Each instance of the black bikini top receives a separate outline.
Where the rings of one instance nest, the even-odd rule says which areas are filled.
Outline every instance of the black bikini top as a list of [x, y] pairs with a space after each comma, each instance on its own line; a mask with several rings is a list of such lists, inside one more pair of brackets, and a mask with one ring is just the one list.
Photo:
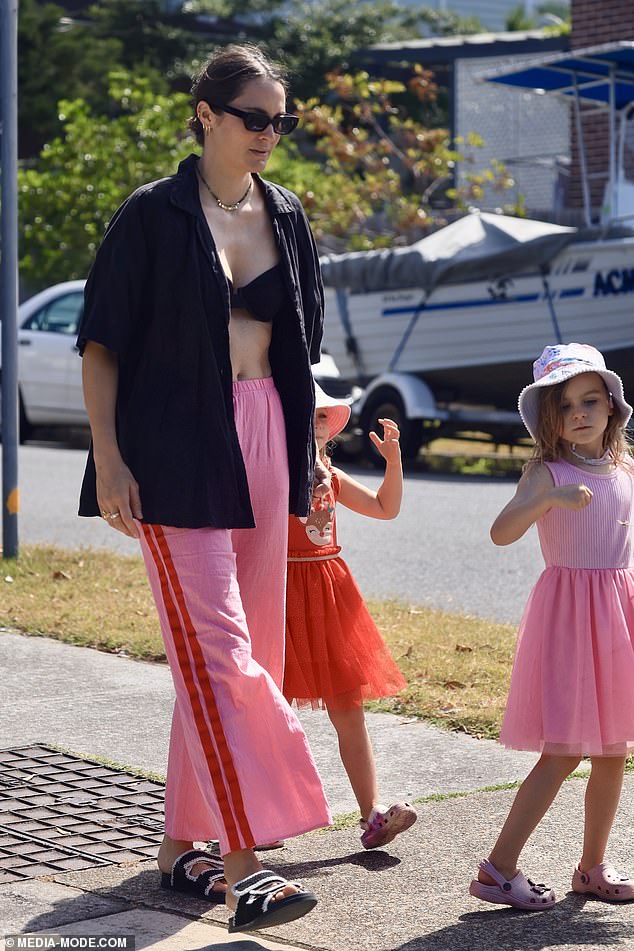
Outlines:
[[254, 319], [261, 322], [272, 322], [283, 306], [285, 295], [285, 289], [281, 264], [279, 263], [254, 278], [248, 285], [235, 289], [231, 280], [227, 278], [229, 287], [231, 308], [238, 308], [247, 310]]

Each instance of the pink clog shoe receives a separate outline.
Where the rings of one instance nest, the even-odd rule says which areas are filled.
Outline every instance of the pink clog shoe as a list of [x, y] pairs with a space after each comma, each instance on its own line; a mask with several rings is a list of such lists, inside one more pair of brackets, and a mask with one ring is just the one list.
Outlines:
[[371, 849], [383, 846], [392, 841], [398, 834], [411, 826], [417, 820], [417, 812], [408, 802], [399, 802], [386, 809], [382, 806], [377, 806], [373, 808], [367, 821], [361, 820], [360, 824], [362, 829], [361, 842], [365, 849]]
[[556, 900], [554, 891], [543, 884], [535, 884], [520, 871], [510, 880], [505, 879], [503, 875], [493, 866], [491, 862], [485, 859], [479, 863], [479, 869], [495, 880], [496, 885], [488, 885], [475, 879], [470, 883], [469, 892], [472, 896], [489, 903], [509, 905], [523, 910], [538, 911], [553, 908]]
[[612, 866], [604, 862], [593, 867], [586, 872], [582, 872], [578, 866], [575, 870], [572, 881], [572, 888], [576, 893], [593, 895], [602, 900], [612, 902], [625, 902], [634, 900], [634, 881], [625, 874], [618, 871]]

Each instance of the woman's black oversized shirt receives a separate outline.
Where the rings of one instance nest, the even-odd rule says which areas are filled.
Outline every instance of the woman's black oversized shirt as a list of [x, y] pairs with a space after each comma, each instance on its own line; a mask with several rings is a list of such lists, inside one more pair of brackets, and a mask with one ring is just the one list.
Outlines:
[[[252, 528], [254, 524], [247, 479], [234, 422], [228, 326], [230, 313], [228, 285], [199, 201], [195, 154], [181, 162], [176, 175], [141, 187], [124, 202], [109, 224], [86, 284], [84, 314], [79, 328], [78, 347], [82, 353], [87, 341], [95, 341], [117, 354], [119, 367], [116, 421], [120, 453], [139, 485], [144, 521], [182, 527]], [[288, 304], [275, 318], [269, 355], [273, 376], [284, 409], [290, 479], [289, 514], [308, 514], [314, 463], [314, 394], [310, 364], [319, 361], [323, 316], [323, 293], [317, 253], [306, 216], [296, 195], [280, 186], [258, 179], [271, 220], [288, 291]], [[79, 515], [100, 515], [96, 496], [94, 460], [91, 447], [81, 492]]]

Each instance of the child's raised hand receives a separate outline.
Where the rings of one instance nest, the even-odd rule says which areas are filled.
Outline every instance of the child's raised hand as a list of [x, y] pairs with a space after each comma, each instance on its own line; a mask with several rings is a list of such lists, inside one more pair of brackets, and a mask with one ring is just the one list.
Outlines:
[[593, 495], [592, 491], [586, 486], [582, 484], [576, 485], [569, 484], [557, 487], [553, 489], [553, 500], [554, 504], [560, 507], [572, 510], [579, 510], [584, 508], [591, 503]]
[[397, 424], [391, 420], [386, 418], [377, 420], [383, 429], [383, 440], [374, 431], [370, 431], [369, 436], [370, 439], [377, 450], [387, 463], [395, 463], [400, 461], [400, 446], [399, 442], [400, 434]]

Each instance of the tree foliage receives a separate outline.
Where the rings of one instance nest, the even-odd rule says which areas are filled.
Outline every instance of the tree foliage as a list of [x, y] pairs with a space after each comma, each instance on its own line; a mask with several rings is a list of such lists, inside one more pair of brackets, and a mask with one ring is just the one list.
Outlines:
[[552, 34], [568, 33], [571, 29], [571, 13], [570, 4], [565, 0], [545, 0], [536, 7], [534, 16], [527, 15], [523, 3], [510, 10], [506, 18], [506, 28], [510, 31], [519, 31], [536, 29], [541, 25], [547, 33]]
[[[403, 83], [371, 80], [367, 74], [331, 73], [328, 78], [328, 94], [324, 99], [314, 98], [299, 104], [304, 121], [295, 141], [283, 138], [265, 174], [296, 192], [305, 205], [321, 248], [333, 250], [360, 249], [407, 243], [446, 222], [446, 213], [455, 201], [464, 206], [481, 197], [485, 184], [502, 191], [509, 181], [501, 165], [478, 173], [468, 172], [463, 189], [453, 188], [453, 172], [462, 155], [451, 147], [446, 129], [428, 129], [394, 101], [407, 90]], [[35, 167], [21, 170], [19, 177], [21, 235], [20, 264], [22, 279], [31, 292], [58, 281], [86, 276], [105, 227], [116, 208], [137, 186], [173, 173], [179, 161], [193, 149], [185, 130], [190, 103], [187, 95], [157, 92], [150, 79], [118, 70], [110, 75], [110, 114], [95, 114], [84, 99], [62, 101], [59, 107], [63, 134], [44, 147]], [[431, 100], [437, 92], [432, 75], [420, 68], [411, 77], [408, 91], [420, 102]]]
[[301, 99], [323, 94], [326, 88], [325, 75], [335, 68], [349, 69], [359, 51], [376, 43], [410, 39], [420, 34], [417, 12], [390, 0], [375, 0], [369, 3], [352, 3], [348, 0], [293, 0], [287, 12], [279, 12], [270, 22], [271, 36], [266, 39], [272, 54], [288, 63], [293, 77], [292, 87], [295, 95]]
[[184, 83], [188, 87], [191, 61], [205, 55], [209, 44], [208, 38], [203, 34], [192, 32], [193, 17], [166, 17], [163, 4], [158, 0], [100, 0], [87, 10], [95, 38], [104, 40], [114, 36], [120, 44], [121, 50], [117, 65], [145, 75], [152, 74], [177, 85]]
[[349, 70], [363, 63], [363, 51], [374, 44], [415, 39], [425, 34], [444, 35], [459, 33], [476, 33], [484, 28], [477, 17], [462, 17], [450, 11], [440, 11], [427, 6], [407, 5], [395, 0], [364, 0], [352, 3], [348, 0], [191, 0], [186, 9], [226, 18], [227, 23], [242, 24], [247, 34], [252, 33], [271, 55], [287, 63], [292, 77], [292, 90], [301, 99], [324, 94], [327, 88], [324, 77], [335, 68]]
[[57, 112], [57, 102], [69, 96], [81, 96], [87, 100], [99, 111], [104, 111], [108, 103], [108, 68], [119, 61], [122, 47], [119, 40], [109, 37], [96, 37], [88, 26], [78, 24], [74, 27], [67, 19], [63, 8], [53, 3], [39, 3], [35, 0], [20, 0], [18, 27], [19, 144], [21, 156], [30, 156], [38, 153], [42, 146], [60, 132], [61, 127]]
[[164, 95], [155, 91], [149, 79], [115, 71], [110, 77], [110, 97], [118, 113], [116, 118], [94, 114], [85, 99], [62, 101], [59, 105], [63, 133], [43, 148], [36, 167], [19, 170], [20, 272], [25, 285], [33, 291], [59, 281], [85, 277], [106, 225], [115, 210], [128, 194], [143, 183], [171, 174], [178, 163], [191, 149], [184, 132], [189, 108], [188, 97], [182, 94]]
[[[336, 250], [361, 249], [409, 243], [447, 222], [445, 216], [454, 203], [464, 207], [483, 197], [485, 185], [502, 193], [511, 183], [504, 167], [499, 164], [480, 172], [468, 170], [463, 174], [464, 186], [457, 188], [454, 181], [457, 163], [463, 161], [463, 155], [451, 147], [448, 129], [425, 127], [416, 117], [395, 104], [395, 98], [409, 90], [422, 104], [433, 100], [438, 92], [432, 74], [418, 66], [407, 84], [394, 81], [371, 79], [367, 73], [332, 73], [328, 75], [329, 93], [323, 101], [312, 99], [299, 104], [315, 153], [322, 156], [323, 175], [319, 180], [319, 189], [309, 189], [301, 195], [317, 236], [323, 245]], [[474, 135], [468, 144], [473, 147], [481, 144]]]
[[61, 133], [56, 106], [61, 99], [82, 98], [101, 115], [117, 107], [108, 97], [108, 73], [121, 67], [152, 79], [154, 86], [162, 91], [188, 91], [192, 74], [213, 49], [233, 41], [253, 40], [290, 67], [293, 93], [303, 100], [326, 93], [325, 75], [334, 69], [351, 70], [363, 66], [363, 50], [375, 43], [414, 39], [425, 34], [473, 33], [483, 28], [478, 20], [425, 6], [406, 5], [394, 0], [300, 0], [188, 0], [180, 14], [167, 14], [160, 0], [100, 0], [87, 8], [81, 18], [66, 16], [64, 1], [19, 0], [20, 155], [26, 157], [36, 156], [43, 145]]
[[437, 36], [470, 35], [485, 32], [486, 27], [477, 16], [462, 16], [450, 10], [427, 7], [422, 7], [418, 14], [420, 21], [427, 26], [429, 32]]

